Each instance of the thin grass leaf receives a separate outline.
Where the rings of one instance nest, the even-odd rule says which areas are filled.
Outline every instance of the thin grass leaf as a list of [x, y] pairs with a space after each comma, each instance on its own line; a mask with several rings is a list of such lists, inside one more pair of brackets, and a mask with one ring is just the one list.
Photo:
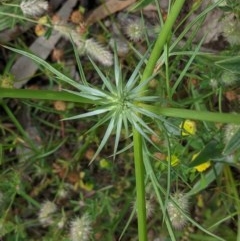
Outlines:
[[2, 45], [3, 47], [12, 51], [18, 53], [27, 57], [33, 60], [43, 66], [47, 69], [53, 73], [61, 80], [77, 88], [79, 88], [80, 85], [67, 76], [62, 73], [49, 64], [44, 60], [40, 58], [34, 54], [27, 52], [23, 50], [16, 49], [5, 45]]
[[164, 205], [163, 196], [167, 194], [161, 186], [156, 176], [152, 167], [151, 162], [149, 158], [150, 154], [146, 144], [144, 141], [143, 143], [144, 153], [143, 151], [144, 158], [143, 158], [146, 171], [147, 175], [150, 179], [152, 184], [159, 203], [161, 208], [162, 211], [163, 209], [163, 216], [167, 217], [164, 220], [166, 224], [168, 232], [170, 236], [172, 241], [176, 241], [175, 233], [173, 229], [168, 215], [166, 215], [166, 205]]
[[136, 83], [139, 78], [137, 77], [142, 66], [144, 62], [148, 52], [147, 50], [143, 57], [134, 70], [127, 83], [124, 89], [128, 92], [130, 92], [135, 85]]
[[79, 53], [73, 40], [71, 35], [70, 33], [70, 38], [73, 48], [76, 61], [78, 66], [78, 70], [80, 74], [80, 77], [84, 85], [87, 86], [89, 85], [86, 79], [85, 73], [84, 73], [81, 62], [79, 57]]
[[154, 78], [155, 78], [158, 73], [157, 73], [153, 75], [147, 79], [140, 82], [135, 88], [131, 89], [131, 95], [134, 94], [138, 94], [138, 96], [142, 94], [141, 93], [145, 86]]
[[217, 61], [216, 60], [215, 65], [221, 68], [231, 72], [234, 73], [240, 74], [239, 66], [240, 64], [240, 56], [233, 56], [235, 57], [231, 57], [220, 61]]
[[182, 80], [186, 75], [187, 72], [189, 68], [196, 56], [200, 49], [205, 38], [205, 36], [204, 36], [196, 47], [194, 52], [188, 61], [183, 70], [181, 70], [181, 74], [180, 75], [174, 84], [171, 90], [171, 95], [173, 95], [176, 91], [177, 88]]
[[91, 58], [89, 58], [94, 68], [97, 72], [99, 76], [103, 82], [104, 84], [111, 93], [114, 93], [115, 91], [115, 89], [111, 82], [106, 78], [102, 72], [94, 62]]
[[228, 155], [235, 152], [235, 151], [240, 149], [240, 127], [237, 132], [234, 134], [230, 140], [226, 145], [223, 151], [223, 153], [224, 155]]
[[138, 96], [140, 97], [135, 97], [134, 99], [135, 101], [144, 102], [155, 102], [155, 103], [161, 100], [159, 96]]

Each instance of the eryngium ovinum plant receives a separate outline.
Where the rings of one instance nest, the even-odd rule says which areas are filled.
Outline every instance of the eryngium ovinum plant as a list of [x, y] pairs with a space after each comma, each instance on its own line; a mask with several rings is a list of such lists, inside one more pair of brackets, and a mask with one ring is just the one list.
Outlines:
[[[117, 153], [119, 141], [121, 137], [123, 128], [127, 139], [131, 134], [132, 126], [147, 140], [153, 144], [148, 136], [148, 132], [150, 134], [157, 135], [148, 125], [144, 120], [143, 116], [145, 116], [162, 120], [161, 117], [145, 109], [139, 105], [139, 103], [150, 102], [156, 102], [159, 97], [153, 96], [145, 96], [144, 94], [146, 86], [153, 77], [153, 76], [143, 81], [139, 85], [139, 72], [146, 58], [146, 54], [138, 64], [127, 81], [123, 77], [122, 70], [116, 54], [114, 55], [114, 77], [113, 79], [106, 77], [93, 61], [91, 61], [95, 69], [102, 81], [103, 85], [101, 89], [96, 88], [95, 86], [76, 84], [74, 85], [79, 91], [75, 91], [65, 90], [68, 92], [89, 99], [95, 103], [95, 108], [89, 112], [63, 119], [66, 120], [80, 119], [95, 116], [101, 116], [101, 120], [89, 130], [89, 131], [103, 125], [107, 125], [106, 131], [97, 150], [93, 156], [92, 161], [95, 159], [106, 144], [111, 134], [115, 133], [115, 141], [113, 153], [114, 159]], [[83, 82], [87, 83], [87, 79]]]

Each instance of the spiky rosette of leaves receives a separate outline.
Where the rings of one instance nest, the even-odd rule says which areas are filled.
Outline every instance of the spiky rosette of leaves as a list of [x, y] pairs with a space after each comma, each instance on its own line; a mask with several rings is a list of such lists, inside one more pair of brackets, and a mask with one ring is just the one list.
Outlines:
[[[127, 81], [123, 76], [122, 70], [117, 57], [116, 50], [114, 56], [114, 81], [105, 76], [93, 61], [91, 61], [96, 71], [103, 83], [102, 88], [90, 85], [87, 81], [84, 74], [82, 74], [82, 84], [78, 83], [59, 71], [42, 59], [31, 53], [5, 46], [6, 48], [30, 58], [43, 66], [53, 73], [60, 79], [76, 88], [79, 91], [64, 90], [68, 92], [88, 100], [88, 103], [94, 103], [95, 107], [92, 111], [63, 119], [65, 120], [81, 119], [96, 116], [101, 116], [101, 119], [87, 132], [89, 132], [101, 126], [107, 126], [105, 133], [97, 150], [92, 159], [92, 161], [97, 157], [106, 144], [111, 134], [115, 133], [115, 140], [113, 154], [114, 159], [118, 150], [118, 146], [121, 136], [122, 130], [125, 129], [125, 136], [129, 137], [133, 134], [129, 131], [133, 128], [141, 134], [145, 140], [154, 145], [154, 144], [149, 137], [152, 134], [158, 136], [149, 126], [145, 120], [144, 116], [158, 121], [163, 122], [164, 118], [152, 112], [144, 107], [144, 103], [148, 102], [152, 102], [156, 103], [160, 97], [145, 95], [146, 88], [149, 81], [155, 77], [154, 75], [140, 82], [139, 79], [139, 72], [146, 59], [148, 52], [143, 56]], [[129, 148], [133, 145], [131, 144], [123, 149], [125, 150]]]
[[90, 131], [99, 127], [107, 124], [107, 128], [99, 146], [92, 160], [94, 160], [106, 144], [111, 134], [115, 133], [115, 139], [113, 155], [115, 159], [117, 153], [119, 141], [121, 137], [122, 129], [124, 129], [127, 137], [131, 136], [129, 131], [133, 126], [147, 141], [152, 142], [148, 136], [148, 133], [154, 134], [154, 132], [147, 124], [141, 116], [146, 116], [152, 118], [160, 119], [160, 117], [141, 107], [140, 103], [148, 101], [155, 101], [159, 98], [155, 96], [144, 96], [143, 94], [146, 86], [153, 77], [145, 80], [139, 83], [139, 71], [146, 58], [146, 54], [138, 64], [128, 80], [126, 82], [123, 77], [121, 67], [115, 53], [114, 62], [114, 76], [115, 80], [114, 82], [106, 77], [93, 61], [92, 62], [95, 69], [104, 84], [101, 89], [87, 85], [74, 84], [80, 91], [80, 92], [65, 90], [82, 97], [90, 99], [96, 102], [95, 108], [89, 112], [64, 119], [67, 120], [79, 119], [96, 116], [102, 116], [100, 120], [88, 131]]

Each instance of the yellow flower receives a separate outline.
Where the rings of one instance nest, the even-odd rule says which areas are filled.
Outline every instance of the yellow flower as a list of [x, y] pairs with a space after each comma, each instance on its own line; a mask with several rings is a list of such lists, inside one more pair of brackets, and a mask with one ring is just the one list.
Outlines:
[[170, 159], [169, 156], [167, 157], [167, 161], [169, 161], [170, 160], [171, 166], [175, 166], [178, 165], [180, 161], [178, 157], [174, 155], [171, 155]]
[[43, 25], [39, 24], [38, 23], [35, 27], [35, 33], [38, 37], [42, 36], [46, 33], [46, 29]]
[[182, 133], [181, 131], [182, 136], [194, 135], [196, 132], [196, 122], [190, 120], [186, 120], [180, 124], [180, 128], [182, 129]]
[[[209, 160], [199, 165], [194, 167], [198, 172], [203, 172], [211, 166], [211, 164]], [[192, 161], [196, 159], [196, 157], [200, 154], [198, 153], [197, 153], [193, 155], [192, 160]]]

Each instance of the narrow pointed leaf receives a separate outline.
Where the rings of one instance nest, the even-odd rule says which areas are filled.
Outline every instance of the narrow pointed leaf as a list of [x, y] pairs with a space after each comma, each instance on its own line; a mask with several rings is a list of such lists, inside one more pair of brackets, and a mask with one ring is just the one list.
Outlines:
[[92, 163], [96, 158], [103, 148], [110, 136], [113, 130], [115, 125], [115, 121], [114, 118], [112, 118], [105, 133], [103, 138], [97, 150], [92, 159], [90, 163]]
[[27, 57], [33, 60], [43, 66], [50, 71], [55, 74], [58, 78], [67, 83], [77, 88], [79, 88], [76, 86], [80, 85], [74, 81], [70, 78], [59, 71], [49, 64], [44, 60], [40, 58], [34, 54], [21, 50], [10, 47], [4, 45], [2, 46], [14, 52], [18, 53]]
[[64, 120], [70, 120], [84, 118], [92, 116], [99, 115], [108, 111], [109, 111], [109, 108], [105, 108], [107, 109], [99, 109], [89, 112], [82, 114], [81, 114], [74, 116], [62, 119], [62, 120], [66, 121]]
[[117, 150], [118, 146], [121, 135], [122, 125], [122, 120], [121, 113], [119, 117], [116, 121], [117, 121], [116, 130], [115, 144], [114, 147], [114, 160], [117, 152]]
[[139, 73], [140, 69], [144, 62], [148, 52], [148, 50], [144, 55], [143, 57], [134, 70], [127, 83], [125, 87], [126, 90], [129, 91], [133, 88], [136, 83], [138, 79], [137, 77]]

